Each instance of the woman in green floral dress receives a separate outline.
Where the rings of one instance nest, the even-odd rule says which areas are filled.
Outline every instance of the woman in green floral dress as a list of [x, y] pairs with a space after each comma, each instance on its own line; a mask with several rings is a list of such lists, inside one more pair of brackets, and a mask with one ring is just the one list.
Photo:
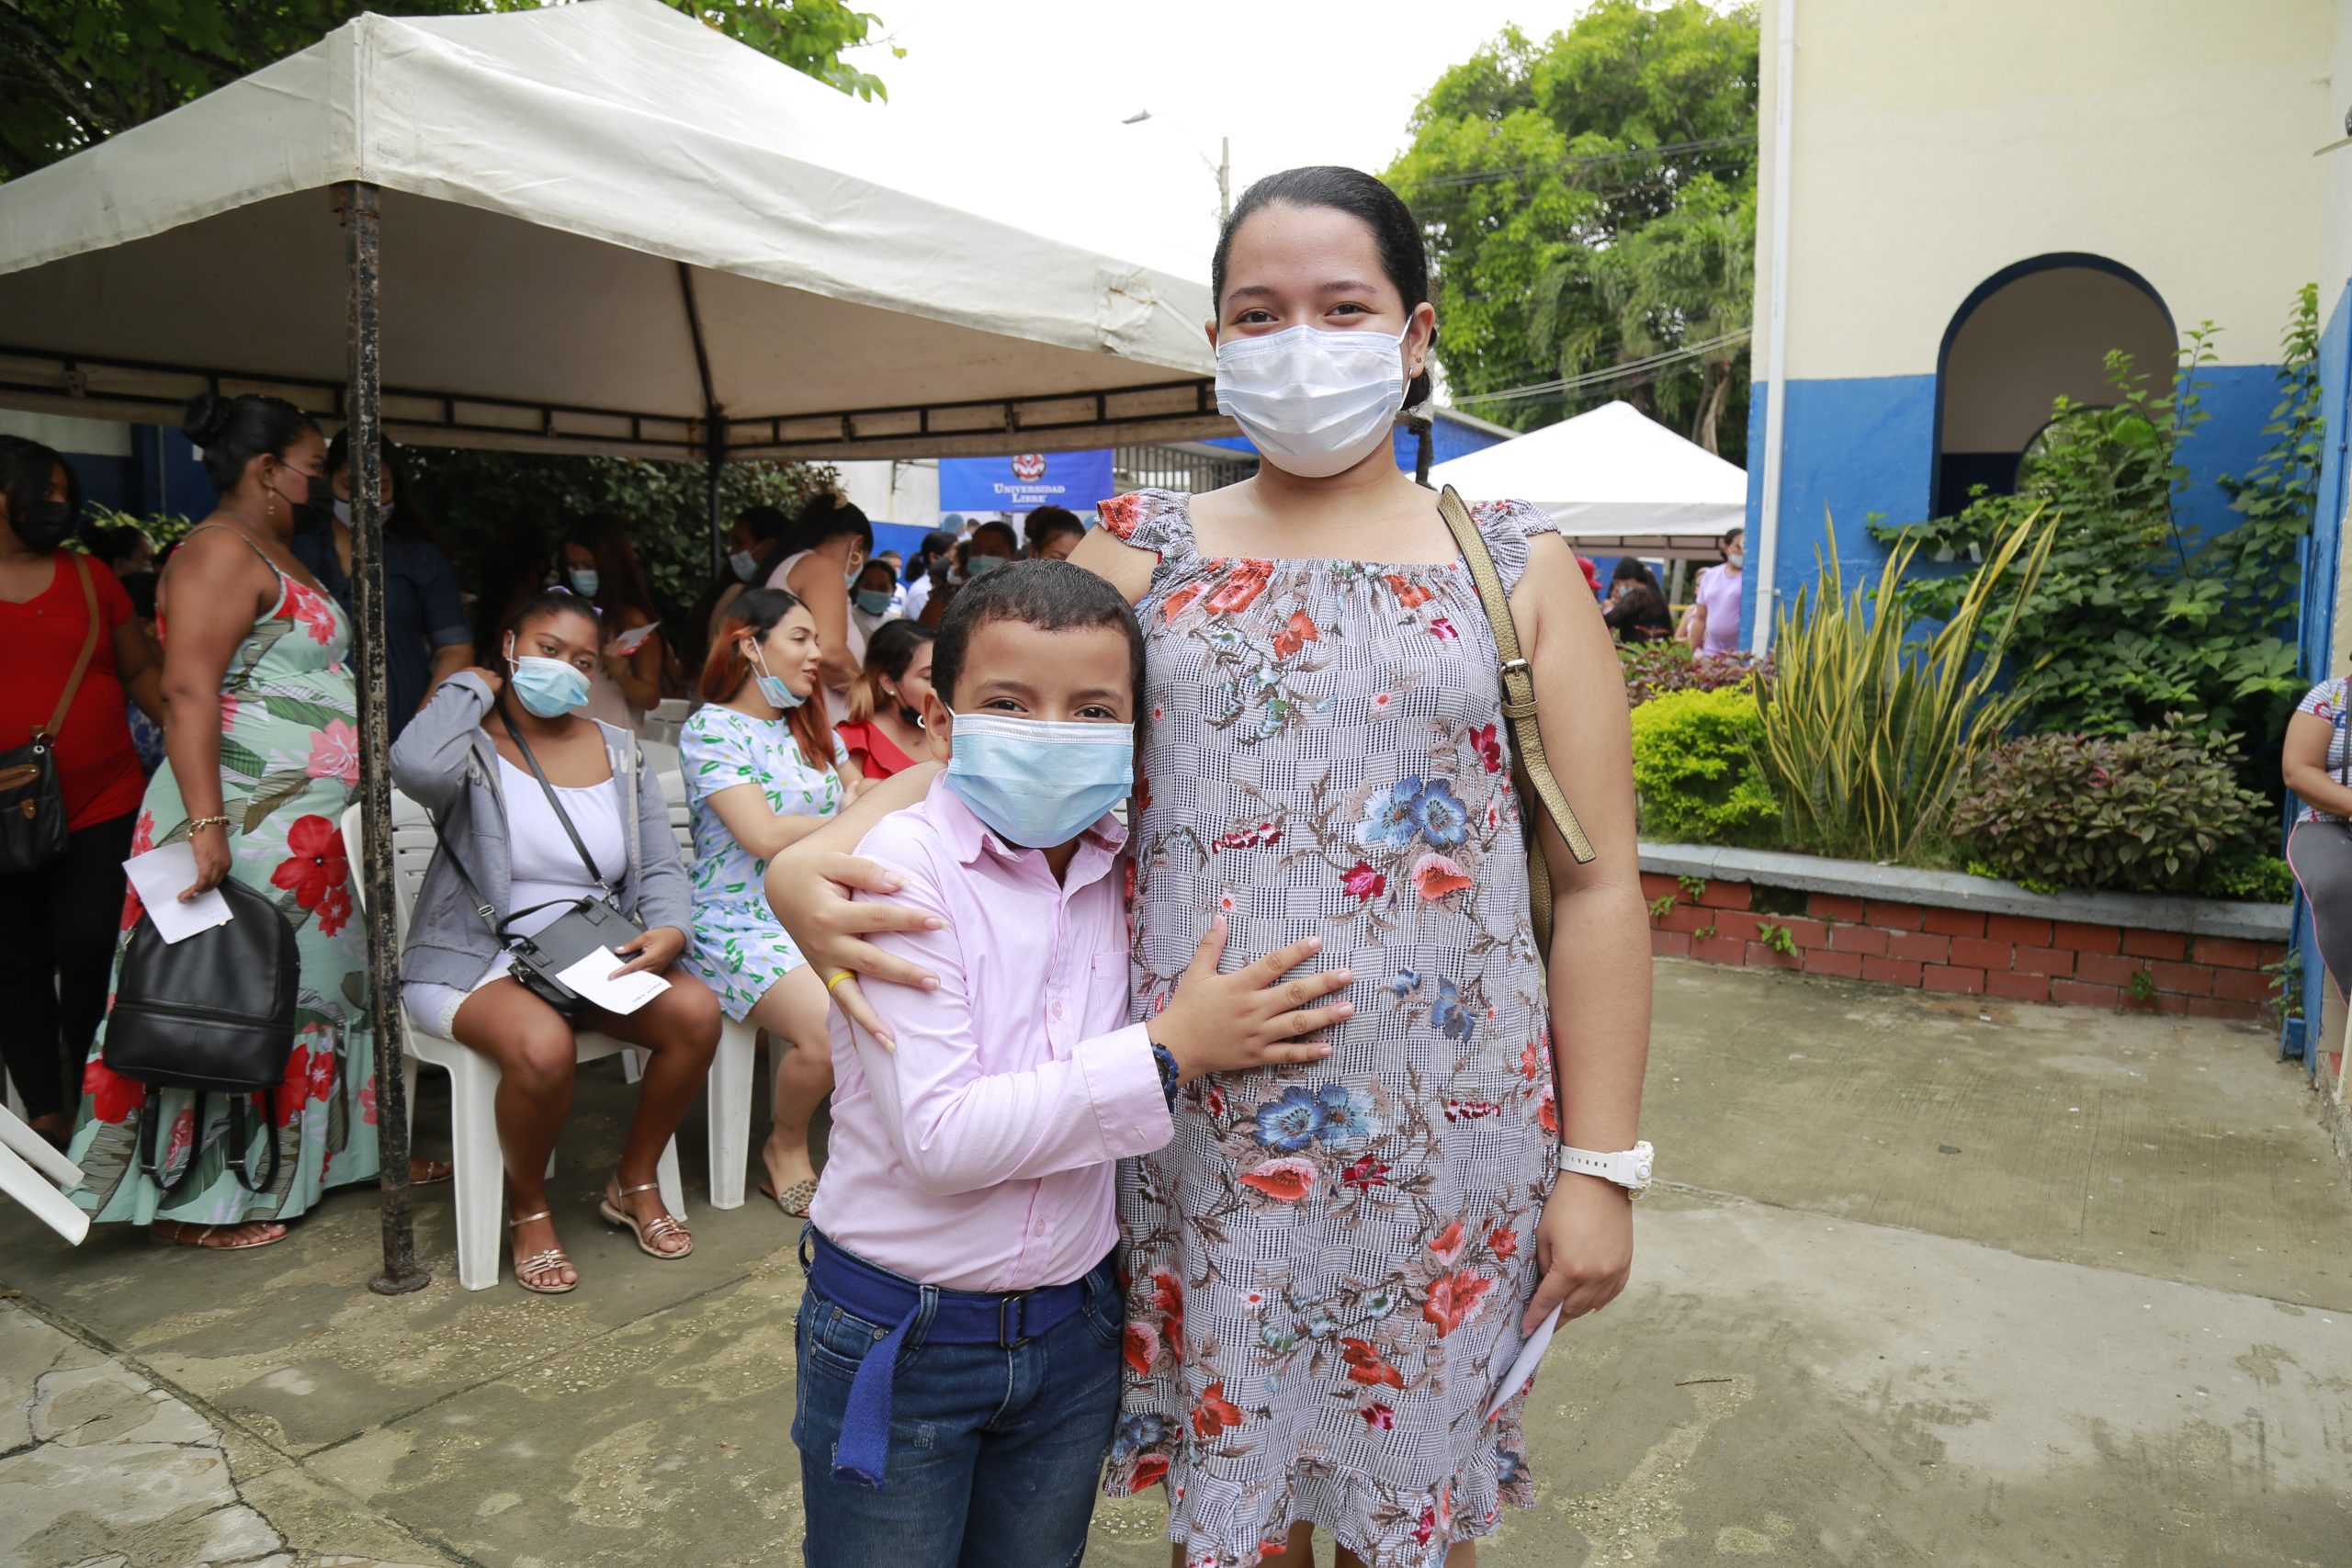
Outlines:
[[[273, 398], [202, 395], [191, 401], [184, 429], [203, 453], [220, 503], [175, 551], [164, 577], [157, 621], [164, 633], [167, 765], [151, 779], [134, 830], [133, 854], [185, 839], [194, 847], [199, 892], [232, 876], [272, 899], [298, 932], [300, 961], [296, 1039], [271, 1122], [254, 1133], [247, 1168], [263, 1169], [262, 1139], [277, 1137], [282, 1159], [271, 1188], [254, 1194], [228, 1168], [228, 1103], [211, 1095], [199, 1130], [188, 1090], [161, 1094], [163, 1168], [173, 1172], [192, 1156], [196, 1169], [168, 1205], [140, 1168], [135, 1150], [145, 1087], [105, 1066], [103, 1030], [86, 1065], [84, 1097], [71, 1153], [89, 1179], [71, 1195], [99, 1220], [151, 1224], [158, 1239], [209, 1247], [247, 1248], [282, 1239], [285, 1221], [307, 1212], [329, 1187], [373, 1179], [378, 1170], [372, 1023], [362, 929], [355, 910], [340, 819], [357, 781], [356, 696], [347, 664], [351, 627], [289, 547], [298, 515], [330, 506], [321, 432], [294, 407]], [[126, 933], [141, 915], [135, 891], [125, 904]]]
[[779, 924], [764, 896], [767, 860], [832, 817], [865, 784], [829, 722], [820, 672], [820, 641], [814, 617], [795, 595], [766, 587], [739, 594], [716, 634], [699, 687], [706, 703], [684, 726], [680, 743], [696, 860], [694, 874], [695, 939], [684, 965], [711, 987], [730, 1020], [751, 1020], [768, 1034], [775, 1057], [772, 1132], [762, 1152], [768, 1177], [762, 1188], [790, 1215], [804, 1216], [817, 1184], [808, 1145], [809, 1121], [832, 1087], [828, 998], [822, 985]]

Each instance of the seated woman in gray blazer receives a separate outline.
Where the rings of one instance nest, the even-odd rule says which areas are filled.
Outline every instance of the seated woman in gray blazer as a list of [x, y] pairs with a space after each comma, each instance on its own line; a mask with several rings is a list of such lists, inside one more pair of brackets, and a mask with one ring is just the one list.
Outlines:
[[557, 1239], [543, 1186], [547, 1163], [570, 1107], [576, 1058], [572, 1022], [508, 974], [510, 955], [495, 927], [514, 913], [555, 902], [515, 921], [514, 935], [529, 935], [560, 917], [564, 905], [602, 892], [517, 743], [525, 739], [618, 907], [646, 931], [618, 951], [617, 970], [661, 974], [670, 987], [625, 1017], [591, 1009], [581, 1023], [651, 1052], [635, 1119], [599, 1210], [607, 1223], [629, 1228], [645, 1252], [662, 1260], [685, 1258], [694, 1243], [685, 1224], [667, 1211], [655, 1184], [656, 1162], [702, 1086], [721, 1029], [718, 1000], [706, 986], [676, 965], [692, 931], [690, 886], [661, 790], [653, 784], [634, 735], [580, 714], [604, 641], [600, 623], [584, 601], [559, 592], [533, 597], [513, 615], [497, 648], [504, 672], [475, 667], [447, 678], [391, 750], [394, 784], [435, 816], [441, 842], [422, 885], [401, 963], [403, 1002], [414, 1025], [484, 1053], [502, 1071], [494, 1110], [505, 1162], [516, 1282], [535, 1293], [566, 1293], [579, 1275]]

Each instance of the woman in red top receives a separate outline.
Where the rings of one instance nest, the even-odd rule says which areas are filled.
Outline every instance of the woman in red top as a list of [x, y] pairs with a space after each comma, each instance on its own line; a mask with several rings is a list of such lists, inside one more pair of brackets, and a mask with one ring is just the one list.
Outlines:
[[20, 747], [52, 718], [89, 632], [93, 594], [100, 626], [95, 651], [55, 739], [54, 760], [69, 831], [64, 856], [37, 870], [0, 875], [0, 1055], [36, 1130], [62, 1145], [69, 1128], [61, 1049], [80, 1063], [101, 1019], [124, 897], [123, 872], [144, 782], [126, 718], [125, 693], [150, 718], [162, 719], [160, 671], [118, 578], [99, 561], [58, 547], [73, 530], [80, 501], [74, 475], [55, 451], [28, 440], [0, 435], [0, 645], [8, 650], [7, 679], [0, 682], [0, 750]]
[[911, 620], [887, 621], [876, 629], [866, 649], [861, 676], [848, 693], [849, 716], [837, 726], [838, 733], [863, 775], [869, 781], [885, 778], [919, 761], [932, 760], [926, 733], [919, 718], [930, 690], [933, 630]]

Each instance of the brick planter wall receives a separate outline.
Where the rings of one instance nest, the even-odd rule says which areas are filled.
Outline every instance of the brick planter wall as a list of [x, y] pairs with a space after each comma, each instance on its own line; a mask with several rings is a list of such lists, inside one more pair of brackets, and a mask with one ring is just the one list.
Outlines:
[[[2104, 1007], [2136, 1006], [2156, 1011], [2253, 1021], [2267, 1020], [2275, 982], [2262, 968], [2284, 958], [2285, 943], [2106, 924], [2089, 924], [1817, 892], [1770, 889], [1766, 901], [1781, 908], [1801, 900], [1802, 913], [1756, 913], [1757, 887], [1745, 882], [1711, 877], [1693, 901], [1675, 876], [1644, 873], [1645, 897], [1674, 897], [1674, 907], [1651, 919], [1653, 953], [1730, 964], [1791, 970], [1923, 989], [2023, 1001]], [[1784, 953], [1759, 939], [1764, 925], [1784, 929], [1796, 951]]]

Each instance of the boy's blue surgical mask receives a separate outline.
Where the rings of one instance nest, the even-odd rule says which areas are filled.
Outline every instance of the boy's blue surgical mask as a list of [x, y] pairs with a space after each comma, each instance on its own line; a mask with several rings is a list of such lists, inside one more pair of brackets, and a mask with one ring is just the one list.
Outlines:
[[859, 591], [852, 596], [858, 609], [868, 615], [879, 616], [888, 613], [892, 603], [892, 593], [887, 591]]
[[1104, 723], [1044, 721], [999, 714], [953, 714], [953, 749], [944, 776], [946, 785], [980, 820], [1010, 843], [1047, 850], [1071, 841], [1132, 792], [1134, 767], [1133, 726]]
[[1005, 565], [1010, 564], [1003, 557], [975, 555], [969, 558], [967, 569], [969, 576], [975, 579]]
[[758, 643], [750, 643], [749, 648], [755, 666], [754, 682], [762, 697], [775, 707], [787, 712], [800, 705], [806, 699], [792, 691], [783, 679], [768, 672], [763, 651]]
[[588, 700], [589, 678], [575, 666], [562, 660], [535, 656], [515, 657], [511, 637], [507, 646], [511, 684], [525, 708], [537, 716], [548, 719], [580, 707]]
[[728, 558], [730, 568], [739, 581], [749, 582], [758, 569], [758, 557], [754, 551], [744, 550], [731, 553]]

